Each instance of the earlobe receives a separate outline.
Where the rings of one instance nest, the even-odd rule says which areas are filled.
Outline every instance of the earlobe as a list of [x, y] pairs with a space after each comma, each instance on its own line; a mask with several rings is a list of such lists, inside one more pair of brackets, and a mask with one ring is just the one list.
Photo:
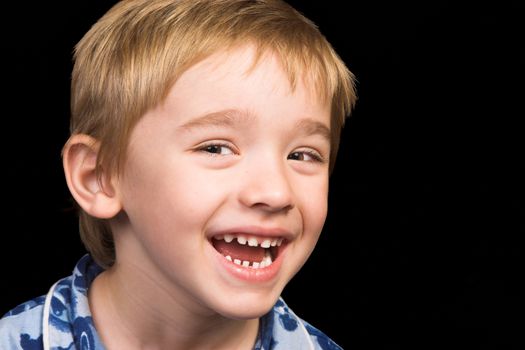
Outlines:
[[118, 193], [112, 177], [105, 174], [98, 176], [96, 167], [99, 145], [98, 141], [87, 135], [77, 134], [70, 137], [63, 150], [63, 164], [67, 185], [72, 195], [81, 208], [90, 215], [98, 218], [105, 219], [114, 217], [122, 208]]

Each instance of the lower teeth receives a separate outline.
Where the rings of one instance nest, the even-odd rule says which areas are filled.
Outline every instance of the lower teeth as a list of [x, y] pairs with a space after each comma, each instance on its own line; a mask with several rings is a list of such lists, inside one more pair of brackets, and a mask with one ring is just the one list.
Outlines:
[[239, 259], [232, 259], [231, 256], [225, 256], [226, 259], [232, 262], [237, 265], [245, 267], [250, 267], [256, 269], [260, 268], [264, 268], [272, 264], [272, 260], [271, 256], [268, 252], [261, 262], [258, 262], [242, 261]]

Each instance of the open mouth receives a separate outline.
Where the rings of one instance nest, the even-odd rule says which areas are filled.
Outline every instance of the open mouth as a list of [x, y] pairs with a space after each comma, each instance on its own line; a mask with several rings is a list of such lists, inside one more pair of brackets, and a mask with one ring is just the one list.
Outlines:
[[224, 235], [216, 235], [211, 240], [213, 247], [229, 261], [240, 266], [256, 269], [261, 269], [270, 266], [278, 256], [281, 249], [286, 242], [284, 238], [276, 237], [259, 237], [249, 236], [245, 234], [226, 234]]

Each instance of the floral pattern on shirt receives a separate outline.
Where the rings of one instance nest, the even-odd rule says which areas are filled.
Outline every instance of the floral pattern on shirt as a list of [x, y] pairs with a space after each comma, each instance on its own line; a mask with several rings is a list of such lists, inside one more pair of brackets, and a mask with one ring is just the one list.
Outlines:
[[[51, 350], [101, 350], [105, 349], [94, 326], [87, 297], [87, 290], [97, 275], [104, 270], [97, 265], [89, 255], [84, 255], [76, 265], [72, 275], [59, 281], [54, 287], [49, 310], [49, 342]], [[305, 349], [328, 350], [343, 350], [323, 333], [294, 314], [280, 297], [270, 312], [261, 317], [259, 331], [254, 350], [301, 350]], [[43, 350], [43, 327], [45, 296], [41, 296], [15, 307], [0, 319], [0, 350]]]

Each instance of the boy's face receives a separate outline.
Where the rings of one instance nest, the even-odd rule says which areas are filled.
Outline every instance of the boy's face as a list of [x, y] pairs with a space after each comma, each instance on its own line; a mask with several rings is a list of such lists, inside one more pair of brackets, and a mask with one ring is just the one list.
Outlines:
[[127, 265], [134, 275], [148, 277], [143, 288], [161, 290], [175, 300], [183, 302], [186, 309], [217, 313], [228, 317], [245, 319], [259, 317], [271, 308], [287, 283], [305, 262], [315, 246], [325, 220], [327, 210], [330, 111], [329, 104], [321, 103], [300, 80], [292, 93], [287, 77], [273, 55], [265, 55], [254, 69], [250, 70], [254, 56], [253, 48], [245, 47], [225, 53], [215, 54], [190, 68], [176, 82], [164, 103], [147, 113], [136, 126], [131, 136], [127, 161], [119, 186], [119, 193], [126, 216], [114, 224], [117, 252], [117, 267]]

